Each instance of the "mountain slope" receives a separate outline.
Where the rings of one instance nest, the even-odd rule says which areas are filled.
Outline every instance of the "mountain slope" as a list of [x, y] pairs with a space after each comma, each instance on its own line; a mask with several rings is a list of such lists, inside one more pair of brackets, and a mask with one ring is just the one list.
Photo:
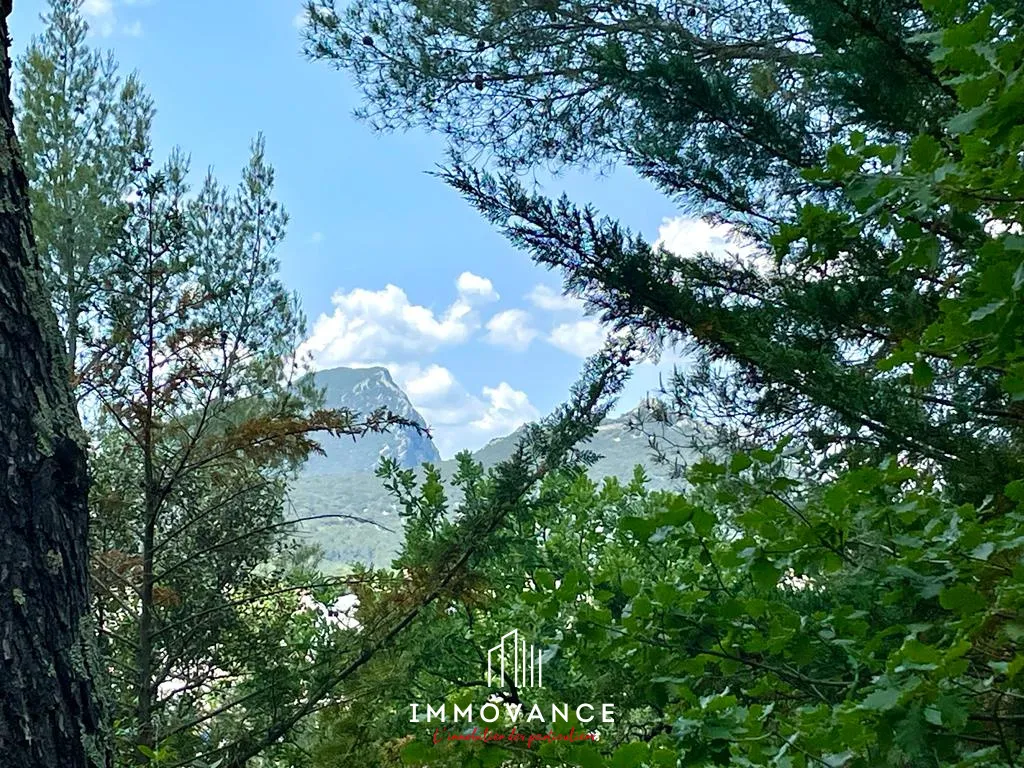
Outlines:
[[[647, 434], [653, 434], [658, 437], [668, 437], [671, 430], [673, 442], [688, 442], [696, 433], [697, 427], [686, 424], [677, 424], [670, 427], [654, 423], [649, 419], [645, 419], [645, 435], [629, 426], [643, 415], [648, 406], [641, 404], [626, 414], [605, 420], [585, 448], [601, 457], [588, 470], [588, 474], [596, 483], [610, 476], [625, 481], [631, 480], [636, 465], [642, 465], [650, 481], [650, 486], [656, 488], [668, 488], [679, 482], [673, 478], [671, 468], [654, 462]], [[473, 459], [488, 468], [510, 457], [523, 433], [521, 428], [508, 435], [494, 439], [473, 454]], [[447, 478], [456, 470], [457, 462], [453, 459], [441, 463], [442, 474]], [[697, 452], [683, 450], [679, 458], [685, 462], [696, 460]]]
[[[430, 437], [408, 428], [397, 428], [385, 434], [370, 434], [354, 442], [349, 438], [327, 437], [319, 440], [327, 456], [312, 455], [303, 468], [302, 476], [333, 474], [372, 474], [382, 456], [389, 456], [398, 460], [403, 467], [416, 467], [425, 462], [440, 463], [440, 456]], [[346, 408], [366, 414], [383, 407], [398, 415], [425, 425], [425, 420], [415, 409], [404, 392], [395, 383], [387, 370], [381, 367], [359, 369], [337, 368], [312, 373], [316, 385], [325, 389], [325, 406], [329, 408]]]
[[[329, 438], [322, 443], [327, 455], [312, 457], [290, 488], [291, 513], [297, 518], [317, 517], [300, 525], [297, 533], [308, 542], [318, 544], [324, 551], [326, 569], [338, 569], [353, 561], [386, 567], [396, 554], [402, 540], [402, 525], [397, 506], [373, 474], [382, 454], [394, 457], [405, 467], [418, 467], [426, 461], [439, 467], [444, 478], [449, 479], [457, 469], [455, 460], [442, 461], [430, 438], [407, 429], [383, 435], [371, 435], [357, 441]], [[587, 473], [598, 482], [610, 476], [629, 481], [637, 464], [642, 464], [653, 488], [668, 488], [679, 484], [667, 467], [654, 463], [646, 436], [630, 428], [631, 422], [645, 414], [643, 403], [636, 410], [603, 423], [587, 447], [602, 457]], [[316, 373], [316, 383], [326, 389], [326, 404], [331, 407], [348, 407], [365, 413], [383, 406], [398, 414], [426, 423], [384, 368], [351, 369], [339, 368]], [[512, 455], [523, 429], [494, 440], [472, 454], [474, 459], [489, 468]], [[659, 426], [645, 421], [662, 436], [671, 428], [676, 443], [695, 433], [692, 425]], [[695, 453], [683, 454], [683, 460], [695, 459]]]

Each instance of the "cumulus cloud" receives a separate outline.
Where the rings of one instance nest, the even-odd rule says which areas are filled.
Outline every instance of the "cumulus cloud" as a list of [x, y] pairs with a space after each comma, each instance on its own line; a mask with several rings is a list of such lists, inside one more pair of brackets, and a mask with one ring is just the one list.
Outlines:
[[525, 393], [503, 380], [494, 386], [484, 386], [477, 395], [466, 389], [447, 368], [432, 363], [424, 367], [416, 363], [384, 363], [397, 383], [405, 392], [431, 428], [434, 441], [443, 457], [448, 457], [463, 449], [475, 450], [494, 438], [507, 435], [526, 422], [536, 420], [540, 415]]
[[688, 217], [664, 218], [658, 230], [658, 236], [654, 244], [679, 255], [685, 256], [703, 252], [724, 253], [730, 246], [731, 229], [725, 226], [712, 225], [700, 219]]
[[439, 315], [427, 307], [412, 303], [403, 289], [390, 283], [380, 290], [355, 289], [347, 293], [337, 291], [332, 297], [333, 313], [321, 314], [314, 324], [312, 333], [300, 350], [313, 356], [316, 366], [321, 368], [362, 363], [375, 360], [418, 356], [443, 346], [465, 342], [479, 325], [479, 320], [468, 301], [460, 297]]
[[397, 373], [396, 378], [404, 383], [403, 389], [413, 402], [429, 403], [445, 396], [457, 386], [457, 382], [451, 372], [446, 368], [432, 363], [425, 369], [420, 369], [418, 365], [408, 368], [396, 367], [393, 376]]
[[570, 354], [585, 358], [599, 351], [603, 346], [607, 335], [606, 330], [599, 320], [591, 318], [586, 318], [573, 322], [563, 323], [554, 327], [547, 337], [547, 341], [557, 348]]
[[484, 434], [503, 435], [513, 431], [524, 423], [537, 419], [539, 415], [537, 410], [530, 402], [525, 392], [512, 388], [507, 382], [501, 382], [495, 387], [483, 387], [483, 394], [487, 400], [486, 410], [480, 417], [471, 422], [470, 426]]
[[582, 312], [584, 304], [580, 299], [572, 296], [566, 296], [547, 285], [539, 284], [532, 288], [525, 298], [539, 309], [552, 312], [563, 311], [569, 311]]
[[[454, 281], [454, 295], [449, 306], [439, 311], [413, 302], [402, 288], [390, 284], [379, 290], [358, 289], [334, 293], [331, 312], [319, 315], [300, 351], [311, 356], [315, 368], [385, 366], [432, 429], [433, 437], [442, 455], [449, 456], [461, 449], [477, 449], [491, 439], [507, 434], [540, 415], [525, 392], [502, 380], [473, 391], [466, 388], [448, 368], [430, 361], [430, 355], [443, 348], [467, 343], [481, 328], [478, 306], [499, 298], [490, 279], [465, 271]], [[492, 315], [486, 326], [486, 340], [522, 349], [540, 334], [530, 325], [528, 313], [522, 310], [509, 310]]]
[[[84, 0], [81, 11], [89, 25], [91, 33], [101, 37], [109, 37], [119, 30], [118, 23], [118, 15], [115, 6], [115, 0]], [[133, 37], [140, 37], [143, 33], [142, 21], [134, 20], [120, 27], [120, 32], [125, 35]], [[129, 6], [144, 4], [146, 0], [122, 0], [117, 4]]]
[[498, 300], [499, 296], [495, 290], [492, 283], [489, 279], [477, 275], [468, 271], [459, 274], [456, 282], [456, 286], [460, 296], [467, 297], [476, 297], [488, 301]]
[[[480, 326], [480, 319], [475, 307], [481, 303], [496, 300], [498, 295], [489, 279], [465, 271], [454, 281], [457, 295], [449, 306], [439, 313], [428, 307], [413, 303], [403, 289], [391, 283], [378, 291], [359, 288], [347, 292], [339, 291], [332, 296], [333, 311], [329, 314], [321, 314], [314, 323], [312, 333], [302, 346], [301, 353], [312, 355], [316, 367], [365, 364], [370, 361], [414, 359], [441, 347], [466, 342]], [[312, 239], [317, 242], [317, 232]]]
[[497, 313], [488, 322], [486, 339], [489, 343], [516, 351], [525, 351], [538, 334], [536, 329], [532, 327], [530, 314], [520, 309], [512, 309]]
[[560, 322], [556, 322], [544, 338], [551, 345], [569, 354], [583, 358], [590, 356], [602, 348], [607, 334], [600, 320], [584, 317], [585, 303], [574, 296], [566, 296], [546, 284], [536, 284], [525, 297], [536, 308], [547, 312], [574, 315], [577, 319], [564, 319]]
[[722, 258], [734, 259], [739, 263], [764, 272], [770, 270], [773, 265], [772, 259], [750, 241], [740, 235], [728, 225], [712, 225], [702, 220], [688, 217], [663, 218], [654, 245], [662, 247], [680, 256], [690, 256], [700, 253], [709, 253]]

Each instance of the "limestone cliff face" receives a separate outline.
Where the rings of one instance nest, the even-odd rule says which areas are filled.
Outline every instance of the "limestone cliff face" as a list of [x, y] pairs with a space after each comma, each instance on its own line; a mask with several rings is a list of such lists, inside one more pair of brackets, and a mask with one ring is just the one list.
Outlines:
[[[397, 459], [403, 467], [416, 467], [425, 462], [440, 463], [440, 454], [430, 438], [411, 429], [396, 428], [385, 434], [370, 434], [354, 442], [349, 438], [324, 438], [319, 440], [327, 456], [311, 456], [302, 470], [302, 475], [348, 474], [372, 473], [383, 455]], [[394, 413], [427, 426], [425, 420], [415, 409], [404, 392], [395, 383], [386, 369], [379, 367], [366, 368], [338, 368], [320, 371], [313, 375], [316, 384], [325, 390], [325, 406], [329, 408], [346, 408], [366, 414], [383, 407]]]

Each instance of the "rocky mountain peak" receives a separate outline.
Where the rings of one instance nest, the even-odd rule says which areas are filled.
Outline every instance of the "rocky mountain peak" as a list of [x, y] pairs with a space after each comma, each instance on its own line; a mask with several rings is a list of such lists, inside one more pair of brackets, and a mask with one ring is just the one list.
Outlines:
[[[425, 462], [440, 463], [440, 456], [431, 439], [411, 429], [395, 428], [389, 433], [368, 435], [354, 442], [350, 439], [327, 437], [319, 440], [327, 455], [310, 457], [303, 469], [303, 475], [359, 473], [372, 473], [382, 456], [396, 458], [403, 467], [415, 467]], [[325, 406], [331, 408], [347, 408], [365, 414], [383, 407], [396, 414], [415, 421], [426, 426], [426, 422], [384, 367], [356, 368], [339, 367], [312, 373], [315, 384], [324, 390]]]

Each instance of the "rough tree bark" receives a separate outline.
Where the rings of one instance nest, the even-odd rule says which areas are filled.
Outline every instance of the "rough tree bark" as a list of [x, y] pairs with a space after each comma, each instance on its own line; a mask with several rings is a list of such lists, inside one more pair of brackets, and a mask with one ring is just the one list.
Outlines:
[[11, 68], [7, 20], [12, 0], [0, 0], [0, 37], [3, 45], [0, 69], [0, 303], [0, 763], [21, 768], [98, 768], [109, 764], [102, 737], [102, 719], [92, 678], [97, 673], [89, 617], [87, 554], [87, 472], [81, 430], [71, 396], [63, 347], [34, 246], [28, 206], [27, 185], [15, 136], [10, 91]]

